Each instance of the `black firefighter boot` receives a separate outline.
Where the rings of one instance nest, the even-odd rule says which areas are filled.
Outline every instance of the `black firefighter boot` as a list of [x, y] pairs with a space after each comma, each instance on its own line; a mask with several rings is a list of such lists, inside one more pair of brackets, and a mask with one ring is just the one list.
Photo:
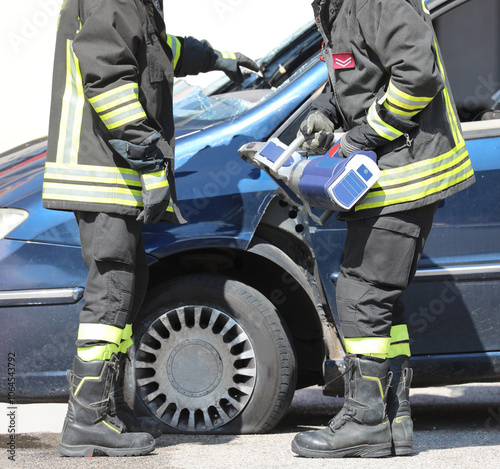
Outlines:
[[328, 427], [318, 431], [300, 433], [296, 435], [292, 443], [292, 451], [301, 456], [321, 458], [365, 457], [383, 457], [391, 455], [391, 436], [389, 423], [386, 413], [387, 388], [389, 383], [388, 370], [389, 360], [383, 360], [370, 357], [347, 354], [345, 358], [345, 396], [344, 405], [340, 412], [329, 422]]
[[126, 433], [123, 423], [117, 418], [109, 415], [109, 394], [115, 378], [117, 357], [115, 355], [108, 361], [92, 361], [86, 362], [75, 356], [73, 363], [73, 370], [67, 373], [70, 387], [70, 395], [67, 414], [65, 420], [59, 445], [59, 451], [62, 456], [89, 457], [95, 454], [102, 454], [110, 456], [124, 456], [143, 455], [155, 450], [155, 439], [149, 433]]
[[387, 412], [391, 426], [392, 437], [393, 441], [393, 454], [398, 456], [411, 455], [413, 452], [413, 423], [411, 417], [411, 410], [409, 400], [409, 394], [413, 371], [409, 366], [409, 357], [403, 355], [389, 359], [389, 370], [393, 375], [388, 393], [387, 404]]
[[[127, 353], [118, 353], [117, 374], [110, 396], [110, 415], [118, 417], [126, 426], [127, 431], [132, 432], [146, 432], [151, 434], [155, 439], [162, 435], [162, 428], [160, 422], [153, 417], [138, 417], [133, 409], [133, 404], [129, 405], [125, 398], [125, 386], [130, 385], [127, 381], [125, 375], [127, 361], [131, 360]], [[131, 394], [136, 393], [133, 390]]]

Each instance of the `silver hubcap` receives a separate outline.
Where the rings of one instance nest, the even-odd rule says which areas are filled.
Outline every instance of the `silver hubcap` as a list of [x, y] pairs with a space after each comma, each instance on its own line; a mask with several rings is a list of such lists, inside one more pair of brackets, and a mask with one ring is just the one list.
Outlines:
[[225, 313], [210, 307], [196, 306], [186, 306], [163, 313], [147, 330], [138, 345], [135, 364], [137, 384], [139, 388], [141, 397], [152, 413], [166, 424], [184, 431], [206, 431], [225, 425], [243, 411], [253, 393], [256, 377], [256, 363], [254, 350], [250, 339], [238, 323]]

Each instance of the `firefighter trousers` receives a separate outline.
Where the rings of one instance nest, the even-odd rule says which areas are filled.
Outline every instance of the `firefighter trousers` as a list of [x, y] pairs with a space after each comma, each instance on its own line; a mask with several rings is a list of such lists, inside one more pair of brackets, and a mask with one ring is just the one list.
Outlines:
[[120, 331], [134, 322], [142, 305], [148, 285], [148, 264], [142, 240], [141, 223], [132, 216], [94, 212], [76, 211], [75, 215], [79, 226], [83, 259], [89, 271], [86, 283], [84, 297], [84, 305], [80, 314], [80, 322], [79, 335], [76, 344], [79, 350], [86, 348], [113, 343], [120, 345]]
[[[336, 296], [341, 328], [344, 338], [390, 338], [392, 329], [396, 326], [402, 326], [407, 331], [403, 304], [401, 296], [413, 279], [428, 236], [430, 232], [438, 202], [433, 204], [410, 210], [357, 220], [348, 221], [347, 235], [345, 243], [344, 255], [337, 284]], [[351, 352], [356, 354], [356, 344]], [[367, 352], [361, 347], [360, 353]], [[409, 343], [407, 347], [409, 353]]]

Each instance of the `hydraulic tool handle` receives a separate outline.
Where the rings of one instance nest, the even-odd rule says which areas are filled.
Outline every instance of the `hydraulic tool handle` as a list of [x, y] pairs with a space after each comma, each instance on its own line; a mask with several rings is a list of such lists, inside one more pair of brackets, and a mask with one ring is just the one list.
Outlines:
[[285, 164], [293, 153], [306, 141], [306, 137], [302, 134], [296, 138], [288, 147], [269, 168], [270, 171], [274, 176], [279, 177], [278, 172], [281, 167]]

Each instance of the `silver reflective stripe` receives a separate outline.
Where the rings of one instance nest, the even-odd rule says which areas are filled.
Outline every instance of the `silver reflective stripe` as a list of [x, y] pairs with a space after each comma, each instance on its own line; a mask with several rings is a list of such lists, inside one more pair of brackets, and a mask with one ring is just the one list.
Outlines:
[[102, 120], [108, 129], [111, 130], [126, 124], [146, 117], [146, 115], [142, 106], [139, 101], [137, 101], [130, 104], [121, 107], [117, 109], [106, 114], [101, 114], [100, 116]]
[[153, 190], [159, 188], [166, 187], [169, 185], [166, 174], [165, 170], [161, 170], [156, 172], [148, 173], [143, 175], [143, 179], [146, 190]]
[[98, 114], [124, 103], [138, 100], [138, 84], [134, 83], [130, 84], [124, 85], [115, 90], [111, 93], [108, 92], [91, 99], [90, 102]]
[[173, 57], [173, 63], [174, 71], [176, 67], [181, 53], [181, 44], [177, 37], [172, 35], [167, 34], [167, 45], [171, 48]]
[[396, 129], [383, 121], [378, 114], [376, 110], [376, 101], [370, 107], [368, 114], [367, 120], [369, 125], [382, 137], [386, 139], [392, 141], [404, 134], [402, 132]]
[[472, 176], [473, 172], [470, 162], [467, 157], [461, 166], [450, 171], [447, 171], [432, 178], [421, 181], [414, 184], [410, 184], [390, 189], [385, 188], [371, 192], [356, 206], [356, 210], [372, 208], [399, 203], [410, 202], [445, 190]]
[[406, 111], [420, 110], [427, 106], [433, 98], [431, 97], [413, 97], [406, 93], [404, 93], [399, 90], [393, 85], [391, 80], [387, 92], [387, 99], [393, 104], [395, 104], [402, 108], [408, 110]]
[[142, 206], [142, 194], [140, 190], [131, 190], [126, 188], [108, 187], [95, 186], [72, 184], [44, 182], [44, 198], [53, 199], [82, 202], [86, 202], [108, 204], [115, 204], [133, 206]]
[[78, 62], [73, 50], [72, 41], [68, 40], [66, 50], [66, 60], [67, 62], [65, 91], [63, 96], [56, 158], [59, 163], [67, 163], [76, 162], [78, 155], [84, 103], [83, 85]]
[[45, 180], [51, 179], [69, 181], [93, 182], [100, 183], [106, 183], [122, 185], [131, 185], [141, 187], [140, 176], [133, 170], [113, 168], [99, 167], [84, 165], [70, 165], [64, 166], [48, 163], [46, 165]]
[[446, 153], [435, 158], [431, 158], [404, 166], [387, 170], [383, 170], [376, 186], [386, 187], [390, 185], [393, 186], [406, 183], [413, 183], [419, 179], [431, 177], [435, 174], [439, 173], [454, 166], [459, 163], [462, 159], [468, 155], [465, 145], [461, 145]]

